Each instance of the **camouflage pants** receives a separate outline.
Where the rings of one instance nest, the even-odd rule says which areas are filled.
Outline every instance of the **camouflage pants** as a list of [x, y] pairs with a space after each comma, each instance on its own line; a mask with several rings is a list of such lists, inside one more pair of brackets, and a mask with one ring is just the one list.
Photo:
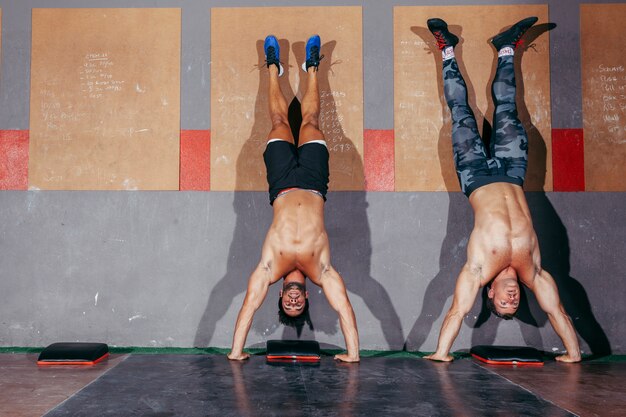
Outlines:
[[498, 64], [492, 87], [492, 94], [495, 106], [492, 135], [488, 154], [479, 134], [475, 117], [468, 103], [467, 89], [455, 58], [444, 60], [443, 66], [444, 94], [452, 115], [452, 136], [454, 159], [460, 184], [463, 192], [468, 196], [478, 187], [495, 182], [507, 182], [522, 186], [527, 166], [528, 141], [525, 131], [518, 117], [515, 99], [516, 91], [513, 56], [498, 57]]

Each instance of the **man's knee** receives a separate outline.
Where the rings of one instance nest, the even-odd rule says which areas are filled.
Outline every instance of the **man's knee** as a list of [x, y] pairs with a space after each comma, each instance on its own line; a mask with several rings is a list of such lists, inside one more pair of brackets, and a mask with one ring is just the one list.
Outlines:
[[309, 128], [309, 127], [315, 129], [319, 130], [319, 112], [309, 112], [303, 114], [302, 117], [301, 129], [306, 127]]
[[315, 140], [324, 140], [324, 136], [323, 132], [316, 127], [310, 124], [303, 124], [301, 127], [299, 137], [300, 135], [299, 145], [302, 145], [308, 142]]
[[290, 129], [290, 127], [288, 117], [286, 114], [279, 113], [275, 113], [271, 115], [271, 118], [272, 130], [286, 129]]
[[318, 117], [304, 117], [300, 128], [300, 132], [301, 144], [307, 141], [312, 140], [316, 140], [323, 139], [324, 136], [319, 127]]

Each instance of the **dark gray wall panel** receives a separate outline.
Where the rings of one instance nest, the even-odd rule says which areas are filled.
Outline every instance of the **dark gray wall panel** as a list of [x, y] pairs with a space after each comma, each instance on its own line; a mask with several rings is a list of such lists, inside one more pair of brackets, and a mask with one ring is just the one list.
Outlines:
[[26, 2], [0, 0], [0, 8], [2, 8], [2, 56], [0, 72], [0, 129], [28, 129], [29, 123], [30, 66], [31, 32], [31, 11], [29, 7], [25, 7]]

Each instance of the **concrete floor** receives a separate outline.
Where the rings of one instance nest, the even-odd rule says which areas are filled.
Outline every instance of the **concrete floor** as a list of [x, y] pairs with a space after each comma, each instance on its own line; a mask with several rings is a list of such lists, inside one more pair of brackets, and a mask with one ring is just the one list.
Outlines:
[[0, 415], [8, 417], [47, 416], [273, 416], [319, 415], [324, 416], [483, 416], [489, 415], [558, 416], [622, 416], [626, 414], [626, 362], [590, 361], [571, 365], [549, 362], [538, 368], [518, 368], [486, 365], [471, 359], [461, 359], [449, 364], [432, 362], [417, 358], [365, 357], [360, 364], [335, 363], [331, 357], [323, 357], [319, 366], [268, 365], [263, 356], [254, 356], [247, 362], [230, 362], [222, 355], [112, 355], [109, 359], [90, 367], [37, 367], [35, 354], [0, 354]]

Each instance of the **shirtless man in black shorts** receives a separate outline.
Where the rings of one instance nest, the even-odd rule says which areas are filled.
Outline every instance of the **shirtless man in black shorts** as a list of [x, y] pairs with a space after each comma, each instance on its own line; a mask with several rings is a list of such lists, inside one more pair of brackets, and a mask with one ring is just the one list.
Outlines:
[[344, 336], [347, 352], [334, 356], [338, 360], [348, 362], [359, 362], [359, 344], [356, 320], [343, 280], [331, 264], [329, 243], [324, 223], [324, 206], [329, 178], [329, 155], [323, 133], [319, 129], [318, 119], [320, 110], [317, 71], [320, 59], [320, 38], [316, 34], [308, 40], [306, 47], [306, 61], [302, 68], [308, 73], [307, 88], [301, 103], [302, 121], [297, 149], [288, 120], [288, 106], [280, 88], [278, 78], [282, 73], [278, 40], [273, 36], [268, 36], [265, 41], [265, 53], [269, 76], [269, 109], [272, 125], [264, 155], [269, 186], [270, 202], [273, 206], [274, 216], [262, 248], [261, 260], [249, 279], [247, 292], [236, 322], [232, 348], [227, 357], [232, 360], [243, 360], [249, 357], [243, 350], [254, 315], [266, 297], [270, 285], [282, 280], [282, 288], [279, 294], [279, 315], [282, 322], [288, 324], [308, 313], [308, 294], [306, 290], [306, 277], [322, 289], [330, 305], [338, 314], [340, 326]]
[[520, 296], [519, 280], [534, 293], [540, 306], [546, 313], [555, 331], [563, 342], [567, 352], [555, 359], [564, 362], [578, 362], [581, 358], [579, 344], [571, 321], [560, 301], [557, 287], [551, 275], [541, 267], [540, 251], [522, 186], [526, 172], [528, 141], [523, 127], [518, 118], [515, 99], [514, 52], [522, 36], [538, 19], [532, 16], [517, 23], [491, 40], [498, 53], [498, 63], [492, 89], [495, 107], [493, 136], [488, 154], [479, 136], [476, 121], [467, 101], [467, 90], [454, 55], [454, 48], [459, 39], [448, 31], [447, 23], [440, 19], [429, 19], [428, 26], [435, 37], [443, 57], [444, 94], [452, 115], [452, 140], [455, 163], [462, 190], [468, 197], [474, 212], [475, 224], [468, 243], [467, 260], [457, 280], [452, 305], [443, 322], [436, 352], [425, 357], [432, 360], [449, 361], [453, 359], [449, 352], [461, 326], [463, 318], [470, 310], [481, 287], [488, 285], [488, 305], [497, 316], [510, 319], [517, 312]]

